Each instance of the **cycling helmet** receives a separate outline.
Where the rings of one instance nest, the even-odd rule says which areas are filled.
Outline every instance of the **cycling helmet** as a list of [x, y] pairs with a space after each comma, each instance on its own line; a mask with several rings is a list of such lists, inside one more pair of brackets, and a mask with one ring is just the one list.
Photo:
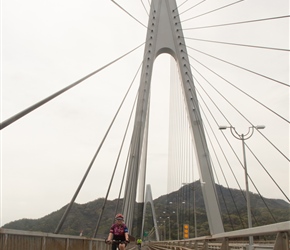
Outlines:
[[123, 215], [119, 213], [119, 215], [118, 213], [115, 217], [115, 219], [119, 219], [123, 220], [124, 219]]

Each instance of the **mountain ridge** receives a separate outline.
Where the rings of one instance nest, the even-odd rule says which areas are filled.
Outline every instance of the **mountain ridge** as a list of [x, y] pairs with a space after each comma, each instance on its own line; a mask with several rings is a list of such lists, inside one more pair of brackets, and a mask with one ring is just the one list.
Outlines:
[[[196, 181], [180, 188], [180, 189], [169, 194], [163, 195], [157, 198], [153, 201], [157, 217], [164, 215], [166, 210], [167, 215], [171, 213], [170, 221], [174, 227], [178, 225], [173, 213], [178, 204], [184, 204], [180, 209], [182, 213], [180, 224], [186, 223], [190, 224], [190, 231], [193, 232], [193, 196], [195, 196], [196, 214], [199, 235], [208, 235], [209, 231], [203, 198], [200, 188], [200, 182]], [[104, 202], [104, 198], [100, 198], [83, 204], [74, 203], [62, 227], [61, 234], [78, 235], [82, 232], [83, 236], [91, 237], [95, 229], [98, 218], [101, 213]], [[225, 231], [230, 231], [240, 229], [247, 225], [247, 214], [245, 197], [245, 191], [228, 188], [216, 184], [217, 195], [218, 195]], [[253, 227], [263, 225], [286, 221], [290, 220], [290, 204], [281, 199], [272, 199], [261, 197], [258, 194], [250, 193], [251, 201], [251, 208], [253, 216]], [[22, 219], [10, 222], [4, 225], [3, 228], [53, 233], [65, 211], [67, 204], [60, 209], [38, 219]], [[105, 237], [113, 221], [114, 216], [116, 209], [118, 203], [120, 209], [123, 203], [123, 199], [115, 199], [113, 200], [107, 200], [99, 228], [98, 233], [98, 237]], [[140, 225], [142, 210], [142, 203], [136, 203], [137, 212], [134, 213], [134, 219], [132, 231], [136, 236], [140, 229]], [[146, 206], [146, 214], [144, 230], [150, 231], [153, 227], [152, 220], [152, 210]], [[272, 212], [268, 213], [269, 208]], [[172, 236], [174, 239], [174, 232]]]

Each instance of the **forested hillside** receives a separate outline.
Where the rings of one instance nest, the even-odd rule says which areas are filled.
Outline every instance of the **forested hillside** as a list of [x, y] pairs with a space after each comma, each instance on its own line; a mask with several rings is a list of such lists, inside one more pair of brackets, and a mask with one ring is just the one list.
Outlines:
[[[177, 211], [179, 211], [179, 224], [190, 224], [190, 232], [194, 232], [194, 206], [193, 197], [195, 197], [197, 227], [198, 231], [198, 236], [208, 235], [209, 231], [204, 203], [200, 189], [194, 187], [199, 186], [199, 181], [186, 186], [175, 192], [160, 197], [154, 200], [154, 204], [157, 220], [165, 220], [170, 218], [171, 228], [177, 228]], [[95, 229], [104, 201], [103, 197], [85, 204], [74, 204], [64, 224], [60, 233], [62, 234], [79, 235], [82, 230], [84, 236], [91, 237]], [[230, 231], [240, 229], [247, 227], [247, 216], [246, 203], [244, 193], [239, 190], [225, 188], [218, 185], [216, 186], [222, 213], [222, 218], [224, 223], [225, 231]], [[253, 226], [258, 226], [290, 220], [290, 204], [282, 200], [262, 198], [255, 194], [251, 194], [251, 199], [253, 222]], [[33, 231], [49, 232], [53, 233], [57, 226], [65, 210], [66, 206], [39, 219], [23, 219], [11, 222], [3, 226], [4, 228]], [[98, 232], [98, 237], [105, 237], [113, 221], [118, 202], [119, 206], [118, 212], [121, 211], [123, 200], [111, 200], [107, 200], [106, 205]], [[129, 230], [133, 236], [137, 236], [140, 231], [140, 225], [142, 210], [142, 204], [136, 204], [137, 209], [134, 218], [133, 228]], [[152, 214], [150, 206], [146, 206], [145, 231], [149, 231], [153, 228]], [[172, 238], [177, 238], [177, 230], [171, 232]]]

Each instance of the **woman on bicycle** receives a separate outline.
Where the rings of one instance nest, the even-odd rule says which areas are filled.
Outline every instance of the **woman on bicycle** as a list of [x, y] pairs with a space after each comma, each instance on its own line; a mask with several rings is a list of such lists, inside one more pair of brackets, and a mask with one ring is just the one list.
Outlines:
[[115, 217], [115, 223], [111, 226], [110, 231], [110, 232], [106, 241], [112, 243], [112, 250], [116, 250], [118, 244], [120, 250], [125, 250], [125, 248], [127, 244], [129, 241], [129, 236], [128, 229], [124, 222], [124, 218], [122, 214], [117, 214]]

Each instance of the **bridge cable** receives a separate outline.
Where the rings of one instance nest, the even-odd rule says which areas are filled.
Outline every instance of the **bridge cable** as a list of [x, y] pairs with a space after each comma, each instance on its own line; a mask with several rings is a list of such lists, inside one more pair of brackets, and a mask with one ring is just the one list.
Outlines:
[[[274, 222], [277, 223], [277, 222], [274, 216], [268, 206], [266, 202], [265, 201], [265, 200], [256, 187], [257, 193], [258, 191], [259, 196], [263, 202], [271, 216]], [[257, 224], [259, 225], [258, 221], [257, 223], [257, 218], [256, 220], [254, 213], [253, 216]], [[222, 150], [221, 146], [218, 141], [217, 142], [219, 145], [221, 150]], [[208, 123], [210, 127], [212, 126]], [[246, 146], [249, 148], [247, 144]], [[245, 197], [243, 194], [244, 198], [245, 198]], [[256, 157], [255, 154], [254, 156]], [[274, 182], [276, 183], [275, 180]], [[252, 153], [253, 155], [253, 152]]]
[[[258, 189], [256, 188], [258, 187], [255, 187], [259, 195], [259, 196], [262, 200], [264, 204], [268, 210], [272, 217], [274, 221], [275, 223], [276, 221], [276, 220], [273, 215], [271, 211], [268, 207], [260, 193]], [[257, 224], [260, 224], [257, 221], [257, 220], [254, 215], [253, 213], [253, 216]], [[213, 114], [212, 113], [209, 109], [210, 108], [207, 108], [209, 111], [213, 118], [214, 118]], [[218, 144], [219, 145], [221, 150], [222, 150], [222, 148], [219, 143], [218, 140], [216, 140]], [[243, 193], [241, 188], [240, 188], [242, 195]], [[208, 121], [209, 126], [211, 127], [210, 123]], [[207, 105], [205, 103], [205, 101], [203, 101], [206, 106], [207, 107]], [[246, 200], [245, 196], [243, 195], [244, 199]], [[207, 116], [205, 114], [205, 116], [207, 120]], [[213, 131], [212, 129], [213, 134], [216, 134]], [[214, 101], [210, 98], [212, 102]], [[204, 99], [201, 96], [202, 100]], [[209, 134], [208, 137], [210, 140]], [[252, 180], [253, 185], [255, 186], [253, 182]], [[215, 119], [213, 120], [217, 121]], [[218, 126], [218, 124], [216, 121], [217, 124]], [[214, 148], [213, 149], [215, 152]], [[221, 171], [223, 172], [222, 169]], [[225, 157], [225, 154], [224, 155]]]
[[[101, 212], [98, 219], [93, 236], [93, 238], [95, 238], [97, 234], [99, 228], [100, 222], [102, 218], [103, 212], [105, 208], [106, 204], [111, 188], [112, 184], [115, 174], [119, 161], [120, 156], [123, 148], [124, 142], [125, 141], [128, 130], [132, 116], [133, 111], [136, 103], [137, 95], [136, 97], [131, 111], [127, 125], [119, 151], [115, 164], [112, 175], [110, 181], [105, 198], [103, 204], [101, 208]], [[143, 63], [144, 62], [142, 62], [137, 71], [126, 94], [124, 98], [126, 98], [128, 93], [130, 90], [132, 86], [141, 67]], [[122, 106], [122, 103], [121, 104]]]
[[206, 1], [207, 0], [202, 0], [202, 1], [198, 3], [193, 6], [182, 12], [179, 12], [179, 14], [175, 16], [174, 17], [174, 18], [183, 14], [191, 9], [192, 9], [197, 6]]
[[201, 29], [210, 28], [226, 26], [235, 25], [250, 23], [264, 21], [274, 20], [276, 19], [289, 18], [290, 16], [290, 15], [285, 15], [287, 16], [282, 16], [266, 18], [253, 20], [243, 21], [231, 23], [220, 24], [214, 25], [205, 26], [189, 28], [183, 28], [183, 30], [190, 30]]
[[[260, 194], [257, 188], [253, 182], [251, 178], [250, 179], [251, 181], [254, 186], [259, 194]], [[245, 115], [243, 115], [239, 112], [243, 117], [247, 120], [244, 116]], [[271, 215], [273, 214], [271, 213], [270, 211]], [[237, 110], [236, 107], [235, 109]], [[265, 205], [267, 206], [266, 203]], [[273, 219], [275, 220], [274, 217]], [[249, 120], [249, 122], [250, 122], [250, 121]], [[242, 166], [243, 166], [243, 165], [242, 164]], [[250, 176], [249, 175], [249, 177], [250, 177]]]
[[128, 165], [128, 163], [130, 155], [131, 146], [130, 146], [127, 154], [125, 166], [123, 174], [121, 183], [119, 192], [118, 197], [117, 203], [114, 215], [112, 216], [114, 216], [118, 213], [119, 209], [119, 205], [122, 191], [123, 189], [125, 177], [127, 171]]
[[[224, 193], [221, 186], [213, 160], [211, 160], [214, 173], [215, 173], [215, 178], [217, 181], [219, 185], [217, 185], [220, 191], [221, 195], [226, 211], [226, 213], [230, 222], [233, 231], [234, 230], [235, 230], [232, 219], [230, 215], [228, 207], [226, 202], [225, 199]], [[207, 135], [209, 141], [213, 151], [219, 167], [221, 171], [225, 181], [227, 184], [227, 181], [223, 171], [221, 167], [220, 162], [215, 149], [212, 142], [211, 137], [210, 137], [206, 127], [205, 125], [205, 131]], [[205, 119], [208, 120], [207, 116], [205, 114]], [[213, 131], [213, 130], [210, 124], [209, 125], [211, 130]], [[236, 205], [234, 199], [233, 201], [236, 207]], [[241, 221], [242, 225], [244, 225], [243, 221], [242, 223]], [[208, 157], [212, 158], [211, 155]], [[201, 109], [202, 111], [202, 108]]]
[[233, 3], [226, 5], [210, 11], [199, 15], [197, 16], [195, 16], [191, 18], [180, 21], [179, 23], [185, 22], [199, 17], [209, 14], [222, 9], [226, 8], [238, 3], [245, 1], [246, 0], [240, 0], [238, 1], [237, 1]]
[[[215, 150], [212, 144], [211, 140], [210, 140], [212, 147], [213, 150], [215, 154], [220, 170], [224, 178], [226, 184], [228, 188], [230, 195], [235, 207], [237, 213], [241, 223], [242, 223], [243, 228], [245, 228], [244, 222], [241, 216], [240, 212], [234, 199], [234, 197], [230, 188], [226, 177], [224, 172], [222, 168], [219, 160]], [[208, 125], [209, 125], [217, 143], [218, 143], [219, 147], [223, 154], [234, 177], [234, 178], [236, 181], [241, 190], [240, 184], [239, 184], [235, 174], [231, 167], [222, 147], [213, 130], [207, 117], [207, 116], [204, 117], [206, 118]], [[214, 120], [215, 120], [215, 121], [217, 125], [217, 121], [215, 119], [215, 118], [212, 113], [205, 101], [197, 89], [197, 92], [199, 95], [203, 103], [204, 104]], [[230, 219], [232, 227], [233, 227], [233, 224], [225, 201], [224, 199], [224, 203], [227, 210], [228, 215]], [[222, 194], [222, 190], [220, 186], [220, 190]], [[202, 106], [201, 105], [201, 110], [203, 110]], [[196, 78], [195, 80], [197, 82], [198, 82]], [[209, 138], [210, 138], [209, 134], [208, 137]], [[204, 112], [203, 112], [204, 114], [206, 113]], [[217, 178], [217, 173], [216, 176]]]
[[[280, 81], [267, 76], [256, 72], [240, 66], [235, 64], [222, 59], [209, 54], [199, 50], [193, 48], [189, 46], [187, 46], [187, 47], [200, 53], [208, 56], [215, 59], [223, 62], [229, 64], [238, 68], [254, 74], [267, 79], [278, 83], [287, 87], [290, 87], [290, 85], [286, 83]], [[283, 119], [289, 123], [289, 121], [285, 118], [278, 114], [276, 115]]]
[[[125, 166], [126, 166], [124, 170], [122, 179], [121, 186], [118, 197], [118, 200], [115, 212], [116, 215], [117, 213], [119, 204], [120, 196], [121, 198], [121, 193], [123, 185], [126, 172], [127, 166], [128, 168], [128, 163], [130, 155], [131, 145], [130, 146], [128, 152], [126, 161]], [[138, 96], [138, 92], [140, 91], [140, 89], [139, 87], [137, 94]], [[143, 62], [144, 64], [144, 59]], [[135, 104], [134, 105], [135, 107]]]
[[[207, 69], [223, 80], [228, 83], [233, 87], [240, 91], [240, 92], [244, 94], [262, 106], [283, 120], [289, 123], [290, 123], [290, 121], [285, 118], [273, 110], [271, 109], [267, 106], [259, 101], [255, 98], [250, 95], [235, 85], [220, 75], [202, 63], [190, 56], [191, 58]], [[189, 48], [191, 48], [190, 46]], [[194, 48], [193, 50], [195, 50]]]
[[[190, 91], [192, 95], [192, 89], [194, 89], [194, 85], [193, 82], [189, 81], [188, 83], [190, 84]], [[200, 121], [202, 121], [201, 114], [199, 113], [197, 114], [196, 115]], [[198, 127], [199, 133], [202, 133], [201, 128], [202, 127]], [[201, 143], [202, 143], [202, 147], [206, 148], [205, 147], [203, 140]], [[213, 190], [217, 191], [216, 190], [214, 184], [212, 183], [213, 187]], [[198, 103], [194, 103], [194, 107], [197, 107], [198, 105]], [[218, 201], [218, 197], [216, 191], [215, 194], [216, 198]], [[205, 159], [208, 161], [209, 161], [211, 160], [208, 158]], [[208, 171], [211, 172], [212, 172], [210, 168]], [[208, 164], [208, 166], [210, 166], [210, 162]], [[218, 207], [219, 209], [220, 211], [220, 207]], [[213, 176], [210, 177], [213, 178]]]
[[[220, 109], [216, 104], [216, 103], [212, 101], [212, 100], [207, 93], [203, 88], [202, 86], [196, 78], [194, 78], [201, 88], [203, 89], [205, 93], [209, 98], [220, 113], [228, 122], [230, 124], [229, 120], [228, 120]], [[240, 190], [242, 190], [242, 189], [238, 181], [236, 176], [235, 176], [234, 172], [231, 167], [224, 151], [221, 146], [220, 147], [225, 158], [232, 173]], [[217, 126], [219, 126], [218, 122], [217, 121], [211, 111], [205, 103], [206, 103], [203, 99], [201, 94], [200, 94], [198, 90], [197, 91], [201, 99], [207, 108], [208, 111], [211, 115]], [[192, 68], [196, 71], [196, 70], [192, 65]], [[204, 80], [208, 82], [203, 76]], [[197, 73], [201, 74], [198, 71], [197, 72]]]
[[[223, 202], [225, 206], [228, 217], [230, 221], [231, 227], [232, 225], [232, 230], [234, 230], [234, 226], [230, 215], [229, 212], [222, 189], [216, 170], [215, 165], [212, 159], [211, 155], [209, 156], [211, 159], [213, 170], [215, 174], [216, 179], [219, 185], [217, 186], [219, 187]], [[207, 135], [208, 140], [206, 141], [209, 141], [215, 156], [222, 173], [227, 184], [227, 181], [223, 171], [221, 167], [220, 162], [217, 156], [215, 148], [214, 149], [213, 144], [210, 136], [209, 135], [208, 131], [205, 125], [204, 128]], [[208, 120], [208, 119], [204, 112], [204, 116], [206, 120], [207, 122]], [[209, 124], [211, 131], [213, 132], [212, 126]], [[200, 105], [201, 110], [203, 110], [201, 106]], [[235, 203], [234, 199], [233, 202]], [[243, 222], [242, 223], [243, 225]]]
[[128, 94], [130, 89], [132, 86], [132, 84], [131, 84], [126, 94], [121, 103], [106, 132], [102, 140], [87, 169], [71, 201], [67, 207], [65, 212], [62, 217], [55, 231], [56, 235], [60, 230], [71, 208], [86, 179], [98, 154], [112, 126], [113, 125], [116, 118], [119, 113], [124, 102]]
[[[204, 89], [201, 84], [199, 84], [200, 83], [196, 80], [200, 87], [202, 88], [212, 102], [215, 106], [220, 112], [223, 116], [228, 122], [230, 124], [231, 124], [228, 119], [227, 119], [219, 108], [213, 101], [209, 95], [208, 95]], [[203, 76], [192, 66], [191, 66], [196, 72], [200, 74], [203, 79], [212, 87], [224, 98], [226, 98], [215, 88], [214, 88], [212, 84]], [[211, 113], [210, 109], [207, 110]], [[219, 126], [217, 122], [216, 122], [217, 126]], [[263, 136], [262, 132], [261, 135]], [[214, 117], [213, 114], [212, 117]], [[217, 121], [215, 119], [213, 120]], [[280, 187], [278, 186], [277, 186], [278, 188]], [[260, 132], [259, 129], [258, 131]], [[267, 137], [266, 139], [268, 140]]]
[[[176, 78], [170, 81], [170, 105], [169, 110], [170, 108], [169, 117], [169, 155], [170, 159], [168, 161], [169, 166], [168, 177], [168, 191], [180, 190], [179, 189], [181, 181], [180, 182], [180, 177], [181, 167], [177, 168], [177, 166], [182, 164], [178, 164], [179, 144], [179, 140], [180, 138], [178, 129], [179, 119], [177, 118], [177, 114], [174, 107], [176, 107], [179, 105], [179, 101], [178, 97], [179, 93], [179, 88], [176, 87], [177, 83], [176, 74], [174, 74], [171, 79]], [[179, 202], [179, 191], [176, 191], [174, 197], [169, 201], [175, 207], [176, 213], [176, 218], [177, 238], [179, 239], [179, 218], [178, 214], [179, 208], [178, 210]], [[174, 185], [172, 186], [170, 190], [170, 185]], [[177, 71], [173, 71], [174, 73]], [[172, 65], [172, 60], [171, 63]]]
[[[244, 224], [239, 212], [239, 211], [233, 198], [233, 201], [235, 205], [237, 211], [241, 222], [244, 227]], [[228, 164], [232, 172], [233, 176], [234, 176], [237, 183], [240, 188], [241, 191], [241, 188], [235, 175], [231, 167], [230, 166], [229, 161]], [[199, 85], [200, 85], [196, 78], [193, 75], [193, 77]], [[192, 64], [191, 66], [192, 68], [196, 70], [197, 69], [193, 68]], [[203, 97], [202, 99], [201, 95], [199, 95], [201, 98], [203, 101]], [[196, 88], [197, 93], [199, 93], [197, 89]], [[198, 71], [196, 72], [200, 74]], [[208, 138], [210, 138], [209, 135]], [[224, 153], [223, 150], [222, 152]], [[225, 205], [226, 207], [226, 202]], [[206, 106], [207, 108], [207, 105]], [[225, 179], [225, 176], [224, 177]], [[226, 182], [227, 184], [227, 181]], [[230, 192], [231, 194], [231, 191]]]
[[[181, 217], [180, 219], [178, 215], [181, 208], [180, 203], [181, 205], [181, 200], [182, 196], [180, 194], [182, 190], [179, 189], [180, 185], [183, 181], [183, 170], [182, 166], [185, 164], [181, 163], [182, 160], [182, 142], [181, 140], [182, 136], [181, 132], [182, 128], [181, 116], [184, 111], [184, 106], [181, 105], [185, 102], [181, 102], [181, 96], [183, 97], [180, 90], [181, 88], [179, 87], [171, 81], [170, 98], [172, 99], [171, 106], [172, 112], [168, 113], [170, 114], [171, 127], [170, 125], [169, 135], [173, 142], [170, 148], [170, 152], [171, 157], [174, 155], [172, 167], [171, 166], [172, 170], [177, 170], [175, 174], [173, 173], [174, 178], [175, 176], [175, 184], [178, 191], [175, 194], [176, 207], [177, 223], [177, 235], [179, 240], [179, 232]], [[175, 112], [174, 105], [179, 110], [182, 112]], [[176, 149], [174, 152], [174, 145]], [[179, 166], [178, 168], [175, 166]]]
[[173, 10], [173, 12], [177, 9], [178, 9], [184, 4], [188, 1], [190, 0], [186, 0], [178, 6]]
[[[191, 58], [209, 70], [213, 73], [220, 77], [222, 79], [229, 83], [233, 86], [238, 89], [245, 94], [250, 97], [248, 94], [238, 88], [234, 85], [224, 78], [222, 77], [218, 74], [207, 67], [203, 64], [198, 61], [192, 57], [190, 56]], [[285, 154], [283, 153], [271, 142], [258, 130], [257, 130], [267, 141], [279, 151], [281, 155], [283, 155], [289, 162], [289, 160]], [[262, 103], [262, 107], [263, 106], [269, 110], [271, 111], [266, 105], [265, 107]], [[277, 114], [277, 113], [273, 111], [274, 113], [280, 117], [281, 117], [281, 116]], [[215, 89], [212, 85], [211, 86]], [[217, 90], [216, 91], [220, 94]], [[256, 100], [255, 98], [254, 100]], [[259, 101], [258, 103], [260, 103]], [[283, 119], [285, 119], [284, 117]]]
[[[271, 216], [274, 222], [274, 223], [278, 223], [277, 222], [274, 216], [268, 206], [263, 197], [260, 193], [256, 186], [255, 187], [255, 188], [258, 193], [260, 198], [263, 202]], [[252, 212], [251, 212], [257, 225], [259, 225], [259, 224], [256, 217], [255, 218], [255, 214]], [[215, 134], [212, 129], [212, 126], [208, 123], [214, 135], [215, 135]], [[208, 134], [209, 141], [211, 142], [210, 136]], [[205, 116], [207, 120], [207, 116], [205, 114]], [[215, 150], [213, 147], [213, 151], [215, 152]], [[218, 156], [215, 153], [216, 157]], [[219, 163], [218, 157], [217, 160]], [[252, 183], [254, 182], [252, 181], [251, 181]], [[221, 171], [223, 172], [222, 169]]]
[[184, 37], [182, 38], [191, 40], [207, 42], [222, 44], [238, 46], [248, 47], [253, 48], [265, 49], [281, 51], [289, 52], [290, 50], [290, 49], [278, 48], [273, 47], [269, 47], [254, 45], [242, 44], [234, 43], [219, 41], [209, 40], [205, 39], [193, 38], [188, 37]]
[[[136, 129], [134, 128], [133, 134], [131, 142], [131, 154], [134, 153], [136, 157], [134, 157], [129, 160], [135, 161], [139, 164], [141, 163], [142, 165], [141, 159], [142, 161], [142, 154], [144, 154], [144, 151], [139, 150], [139, 147], [143, 147], [144, 150], [146, 150], [147, 146], [146, 138], [142, 145], [141, 146], [138, 142], [140, 141], [141, 132], [138, 133]], [[127, 183], [126, 190], [126, 194], [125, 198], [127, 201], [135, 199], [136, 193], [136, 189], [134, 185], [128, 185], [128, 180]], [[138, 169], [134, 169], [131, 167], [128, 169], [127, 180], [131, 179], [137, 180], [140, 166]], [[127, 213], [127, 216], [134, 213], [134, 205], [132, 208], [132, 205], [127, 207], [125, 207], [123, 202], [123, 209], [124, 213]], [[148, 114], [146, 118], [145, 125], [147, 127], [148, 125], [149, 114], [150, 108], [150, 98], [149, 98], [147, 110], [141, 110], [141, 115], [142, 117], [142, 112], [147, 112]], [[143, 137], [146, 137], [145, 133], [148, 133], [148, 128], [146, 128], [145, 128]], [[141, 126], [136, 126], [138, 127], [136, 128], [141, 130]], [[144, 60], [148, 59], [144, 55]], [[139, 89], [139, 95], [142, 90]], [[137, 156], [135, 152], [139, 152]], [[141, 102], [141, 99], [137, 101]], [[132, 163], [128, 163], [131, 165], [132, 167]], [[143, 196], [144, 194], [144, 189], [143, 191]], [[149, 95], [150, 97], [150, 92]]]
[[113, 0], [110, 0], [115, 4], [127, 14], [140, 24], [147, 29], [150, 29], [142, 23], [136, 18], [132, 15], [126, 10]]
[[[190, 86], [191, 86], [190, 91], [192, 95], [192, 89], [195, 89], [194, 83], [190, 81], [189, 82]], [[212, 183], [213, 187], [212, 187], [215, 192], [216, 200], [218, 200], [218, 198], [215, 187], [213, 181]], [[199, 118], [200, 121], [202, 121], [202, 117], [200, 112], [196, 114]], [[195, 106], [193, 107], [197, 107], [200, 105], [194, 100], [192, 101], [196, 102], [194, 104]], [[198, 127], [199, 132], [200, 134], [202, 133], [201, 128], [202, 127]], [[210, 160], [207, 156], [206, 160], [209, 161], [208, 167], [209, 165], [210, 167]], [[202, 146], [205, 148], [204, 142], [202, 140]], [[213, 172], [211, 170], [211, 169], [208, 169], [209, 173]], [[212, 178], [213, 178], [213, 176], [209, 176]], [[218, 207], [219, 209], [220, 211], [220, 207]], [[202, 126], [204, 127], [203, 124]], [[189, 68], [188, 70], [190, 70]], [[190, 65], [191, 67], [191, 64]], [[221, 211], [220, 212], [221, 214]]]
[[[135, 208], [133, 201], [135, 201], [136, 195], [136, 186], [135, 186], [138, 178], [139, 170], [141, 163], [143, 151], [139, 150], [144, 146], [144, 140], [142, 145], [140, 144], [141, 130], [142, 130], [141, 126], [137, 126], [137, 129], [134, 125], [133, 133], [131, 141], [131, 146], [130, 153], [131, 157], [133, 152], [134, 156], [130, 158], [129, 167], [127, 175], [126, 192], [125, 196], [125, 200], [131, 202], [126, 208], [126, 204], [124, 202], [122, 210], [132, 219], [133, 222], [133, 216]], [[142, 109], [140, 114], [141, 118], [143, 116], [143, 112], [148, 112], [148, 110], [150, 106], [150, 103], [147, 108], [147, 110]], [[132, 167], [135, 162], [138, 164], [138, 168], [134, 168]], [[146, 118], [145, 124], [147, 125], [148, 115]], [[143, 136], [145, 136], [146, 130], [146, 128], [145, 128]], [[141, 99], [138, 98], [138, 102], [142, 102]], [[139, 89], [138, 92], [140, 95], [140, 91], [144, 91]], [[131, 184], [133, 179], [134, 185]], [[144, 59], [145, 61], [145, 57], [144, 55]]]
[[[187, 215], [186, 213], [188, 209], [188, 206], [190, 202], [190, 195], [189, 197], [188, 186], [190, 185], [187, 185], [188, 181], [187, 176], [188, 178], [188, 172], [187, 174], [188, 169], [188, 165], [186, 163], [186, 158], [187, 160], [186, 153], [186, 146], [185, 148], [186, 136], [185, 132], [186, 124], [186, 115], [185, 111], [183, 112], [182, 113], [181, 121], [182, 127], [182, 161], [185, 168], [183, 172], [183, 181], [184, 179], [186, 183], [184, 187], [182, 188], [183, 192], [182, 197], [183, 195], [184, 204], [182, 208], [183, 208], [184, 213], [182, 213], [183, 217], [183, 223], [181, 224], [187, 224], [186, 218], [187, 220]], [[189, 202], [185, 202], [187, 200]]]
[[[240, 113], [240, 115], [244, 117], [246, 121], [247, 120], [253, 127], [253, 124], [240, 112], [226, 99], [215, 87], [211, 85], [216, 91], [218, 93], [235, 109], [238, 113]], [[257, 131], [263, 135], [266, 140], [279, 152], [280, 152], [281, 155], [289, 161], [290, 161], [288, 157], [278, 148], [258, 130]], [[214, 73], [214, 72], [205, 66], [204, 64], [200, 63], [200, 62], [189, 55], [189, 57], [190, 57], [194, 60], [208, 69]], [[223, 78], [220, 76], [223, 80], [225, 78]]]
[[149, 17], [149, 14], [144, 4], [143, 0], [141, 0], [142, 6], [143, 4], [144, 9], [146, 12]]
[[[177, 126], [178, 131], [177, 133], [169, 132], [171, 136], [171, 134], [177, 135], [176, 136], [177, 142], [174, 144], [178, 146], [177, 147], [176, 162], [173, 166], [179, 166], [178, 174], [176, 176], [178, 177], [177, 186], [178, 186], [185, 181], [187, 181], [186, 176], [188, 176], [189, 175], [185, 172], [188, 172], [188, 168], [184, 168], [188, 165], [187, 164], [185, 160], [185, 156], [184, 137], [188, 140], [188, 136], [184, 133], [186, 126], [185, 128], [183, 120], [184, 121], [186, 116], [185, 113], [185, 109], [184, 95], [183, 95], [181, 90], [182, 88], [179, 81], [179, 86], [178, 90], [172, 91], [170, 92], [177, 93], [178, 93], [178, 100], [177, 105], [180, 107], [177, 109], [182, 111], [176, 114], [180, 114], [179, 117], [175, 118], [172, 116], [171, 120], [175, 121], [179, 121], [176, 126]], [[181, 197], [179, 190], [176, 193], [177, 197], [177, 214], [180, 209], [184, 210], [184, 205], [180, 208], [180, 204], [184, 204], [183, 200], [184, 194], [186, 193], [185, 191], [185, 187], [182, 187], [181, 192]], [[184, 217], [182, 215], [180, 222], [181, 220], [181, 225], [184, 221]], [[179, 158], [180, 159], [178, 162], [177, 159]], [[184, 166], [183, 168], [181, 167], [180, 166]], [[172, 114], [172, 112], [169, 113]]]
[[250, 151], [257, 161], [267, 174], [272, 180], [276, 185], [277, 187], [288, 201], [290, 204], [290, 200], [283, 190], [281, 188], [279, 185], [272, 176], [267, 170], [261, 162], [256, 156], [253, 152], [249, 147], [250, 146], [246, 145], [249, 151]]
[[[275, 218], [274, 217], [274, 216], [269, 209], [263, 197], [259, 191], [257, 187], [252, 179], [252, 178], [249, 174], [248, 172], [248, 175], [247, 175], [251, 182], [257, 192], [259, 196], [262, 200], [264, 204], [267, 208], [270, 213], [271, 217], [273, 218], [274, 222], [277, 222]], [[246, 142], [244, 142], [247, 148], [249, 148], [249, 147]], [[240, 163], [242, 164], [241, 161]]]
[[[267, 204], [265, 202], [263, 199], [263, 198], [260, 194], [257, 188], [255, 187], [260, 196], [264, 203], [267, 208], [268, 208]], [[268, 210], [272, 217], [275, 222], [276, 222], [276, 221], [270, 210], [268, 209]], [[203, 76], [202, 77], [211, 85]], [[210, 100], [214, 103], [212, 99], [210, 97]], [[255, 186], [253, 182], [252, 180], [252, 184]], [[208, 111], [212, 114], [210, 111], [210, 110]], [[198, 71], [197, 72], [200, 74]], [[216, 121], [215, 118], [214, 120]]]
[[11, 124], [17, 120], [24, 116], [48, 102], [70, 89], [74, 87], [85, 80], [97, 73], [101, 71], [109, 66], [123, 58], [139, 48], [140, 47], [146, 43], [142, 43], [142, 44], [138, 46], [132, 50], [128, 52], [116, 59], [102, 67], [95, 71], [82, 78], [68, 86], [55, 93], [39, 102], [22, 111], [15, 115], [0, 123], [0, 130]]
[[[259, 191], [255, 185], [252, 180], [251, 180], [252, 184], [254, 185], [258, 193], [260, 194]], [[269, 211], [271, 213], [271, 216], [272, 214], [271, 211]], [[267, 207], [266, 203], [265, 205]], [[276, 220], [273, 218], [274, 220]], [[192, 67], [192, 64], [191, 67]], [[203, 78], [205, 79], [204, 77]], [[209, 83], [208, 81], [207, 81]], [[243, 165], [241, 164], [243, 166]], [[240, 113], [240, 112], [239, 112]], [[241, 162], [240, 162], [241, 163]], [[251, 178], [250, 178], [251, 179]], [[260, 195], [261, 196], [261, 195]], [[245, 197], [244, 198], [245, 198]], [[273, 216], [272, 216], [273, 217]]]

